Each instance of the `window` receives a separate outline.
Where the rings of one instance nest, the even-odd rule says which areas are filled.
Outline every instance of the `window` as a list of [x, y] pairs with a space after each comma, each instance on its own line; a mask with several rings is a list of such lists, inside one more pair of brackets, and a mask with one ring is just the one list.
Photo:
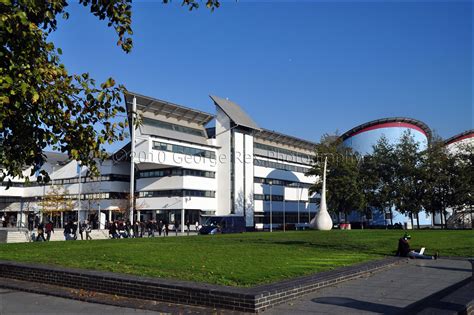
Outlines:
[[259, 159], [255, 159], [254, 161], [254, 165], [257, 166], [284, 170], [288, 171], [292, 171], [301, 173], [305, 173], [309, 171], [311, 169], [306, 167], [301, 167], [287, 164], [275, 162], [264, 160]]
[[143, 191], [139, 192], [139, 197], [143, 198], [158, 197], [184, 197], [182, 196], [189, 197], [200, 197], [215, 198], [215, 191], [192, 190], [182, 190], [176, 189], [178, 190], [170, 190], [148, 191]]
[[290, 187], [308, 188], [312, 186], [311, 184], [306, 183], [289, 181], [276, 179], [255, 177], [254, 179], [254, 183], [263, 184], [267, 184], [268, 186], [271, 182], [273, 186], [274, 185]]
[[311, 155], [289, 150], [276, 147], [255, 142], [254, 144], [254, 148], [272, 152], [276, 153], [278, 155], [282, 154], [285, 155], [289, 156], [293, 158], [293, 160], [298, 160], [301, 162], [307, 163], [311, 161], [312, 157]]
[[189, 169], [175, 168], [167, 168], [169, 169], [150, 170], [144, 171], [140, 171], [137, 176], [140, 178], [163, 177], [170, 176], [191, 176], [200, 177], [215, 178], [215, 172]]
[[272, 201], [282, 201], [284, 200], [284, 196], [282, 195], [274, 195], [264, 194], [266, 195], [260, 194], [254, 194], [254, 200], [258, 200], [269, 201], [272, 199]]
[[202, 137], [206, 136], [203, 130], [193, 128], [179, 125], [167, 122], [157, 120], [146, 118], [143, 119], [144, 124], [164, 129], [171, 130], [179, 132], [193, 135]]
[[188, 147], [172, 144], [168, 144], [157, 141], [153, 141], [153, 149], [158, 150], [176, 153], [189, 155], [192, 156], [199, 156], [207, 158], [213, 159], [217, 158], [215, 152], [207, 150]]

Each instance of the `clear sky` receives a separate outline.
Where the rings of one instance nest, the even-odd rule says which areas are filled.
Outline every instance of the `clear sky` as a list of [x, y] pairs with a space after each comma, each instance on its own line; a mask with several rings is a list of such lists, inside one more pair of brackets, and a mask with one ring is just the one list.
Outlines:
[[473, 5], [471, 1], [405, 1], [389, 2], [381, 1], [257, 1], [225, 1], [213, 14], [203, 7], [192, 13], [179, 5], [180, 0], [164, 6], [159, 0], [133, 3], [134, 50], [128, 56], [116, 44], [116, 35], [106, 24], [89, 14], [88, 10], [76, 4], [70, 6], [70, 19], [60, 23], [59, 29], [51, 38], [63, 51], [62, 60], [71, 72], [88, 72], [99, 81], [111, 76], [132, 91], [213, 113], [214, 107], [208, 95], [213, 94], [230, 99], [241, 105], [260, 126], [317, 142], [322, 134], [337, 131], [342, 133], [361, 123], [384, 117], [405, 116], [422, 120], [445, 139], [473, 127], [472, 79], [473, 37], [472, 25]]

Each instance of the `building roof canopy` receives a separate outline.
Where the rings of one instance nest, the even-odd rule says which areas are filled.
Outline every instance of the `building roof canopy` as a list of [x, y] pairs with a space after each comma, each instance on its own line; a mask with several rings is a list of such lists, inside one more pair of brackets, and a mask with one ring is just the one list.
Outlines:
[[214, 95], [210, 95], [210, 97], [219, 108], [224, 111], [224, 112], [235, 124], [240, 126], [245, 127], [256, 130], [260, 130], [259, 126], [255, 123], [252, 119], [240, 106], [235, 103], [231, 101]]
[[204, 126], [211, 121], [214, 117], [213, 115], [200, 111], [165, 101], [142, 95], [133, 92], [127, 91], [125, 95], [127, 110], [129, 113], [133, 101], [133, 97], [136, 97], [137, 101], [137, 110], [144, 112], [151, 112], [157, 115], [162, 115], [168, 118], [173, 118], [179, 120], [177, 121], [183, 120], [189, 123], [193, 123]]

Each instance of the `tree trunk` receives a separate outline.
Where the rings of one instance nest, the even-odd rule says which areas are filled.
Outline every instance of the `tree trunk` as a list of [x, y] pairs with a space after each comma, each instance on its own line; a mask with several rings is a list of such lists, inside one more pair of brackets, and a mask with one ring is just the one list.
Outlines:
[[432, 214], [432, 223], [431, 224], [434, 229], [435, 226], [435, 215], [436, 213], [433, 209]]
[[419, 214], [417, 211], [416, 215], [417, 223], [417, 229], [420, 229], [419, 218]]
[[392, 207], [388, 208], [390, 209], [390, 221], [393, 228], [393, 212]]
[[414, 214], [410, 213], [410, 217], [412, 229], [414, 228], [413, 215]]
[[442, 216], [444, 217], [444, 221], [442, 223], [445, 229], [448, 229], [446, 216], [446, 212], [444, 208], [442, 210]]

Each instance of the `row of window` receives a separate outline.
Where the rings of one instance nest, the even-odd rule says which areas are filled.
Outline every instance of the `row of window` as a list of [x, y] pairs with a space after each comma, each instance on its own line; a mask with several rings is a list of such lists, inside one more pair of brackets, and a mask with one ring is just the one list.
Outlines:
[[168, 190], [146, 191], [139, 191], [139, 197], [143, 198], [158, 197], [200, 197], [215, 198], [215, 191], [196, 190], [180, 189], [173, 190]]
[[301, 167], [287, 164], [270, 161], [258, 159], [254, 159], [254, 165], [257, 166], [265, 167], [269, 168], [278, 169], [295, 172], [304, 173], [308, 172], [311, 169], [306, 167]]
[[152, 119], [146, 118], [144, 118], [143, 121], [145, 125], [148, 125], [164, 129], [166, 129], [197, 136], [204, 137], [205, 135], [204, 131], [202, 130], [197, 129], [189, 127], [179, 125], [167, 122]]
[[215, 178], [215, 172], [189, 169], [175, 168], [169, 168], [165, 169], [141, 171], [138, 174], [139, 178], [161, 177], [174, 176], [191, 176], [200, 177]]
[[[105, 175], [93, 177], [81, 177], [81, 183], [96, 182], [116, 181], [127, 182], [130, 180], [128, 175], [109, 174], [111, 175]], [[46, 185], [61, 185], [79, 183], [79, 177], [72, 177], [74, 178], [54, 179], [47, 183]], [[29, 182], [11, 182], [10, 187], [26, 187], [43, 186], [35, 181], [31, 181]], [[8, 186], [8, 181], [3, 181], [5, 182], [0, 182], [0, 186]]]
[[193, 156], [198, 156], [213, 159], [217, 158], [215, 152], [207, 150], [201, 149], [172, 144], [160, 142], [158, 141], [153, 141], [153, 149], [158, 150], [170, 152], [183, 154]]
[[[81, 194], [81, 200], [92, 200], [113, 199], [127, 199], [127, 193], [117, 192], [105, 192], [103, 193], [91, 193]], [[0, 197], [0, 203], [9, 203], [30, 202], [39, 201], [43, 199], [43, 196], [38, 196], [34, 197]], [[65, 198], [63, 199], [68, 199], [77, 200], [78, 196], [77, 194], [68, 194], [61, 196]]]
[[[256, 194], [254, 194], [254, 200], [273, 201], [284, 201], [284, 196], [282, 195]], [[309, 198], [309, 203], [319, 203], [320, 198]], [[286, 200], [286, 202], [295, 202], [295, 200]], [[301, 200], [301, 202], [306, 202], [306, 200]]]
[[277, 154], [282, 154], [296, 158], [297, 158], [304, 161], [311, 161], [312, 157], [311, 155], [297, 152], [272, 146], [259, 143], [255, 142], [254, 144], [254, 148], [268, 151], [273, 152]]
[[313, 185], [306, 183], [298, 182], [283, 180], [267, 178], [255, 177], [254, 179], [254, 183], [258, 183], [262, 184], [280, 186], [290, 187], [305, 188], [309, 188]]

